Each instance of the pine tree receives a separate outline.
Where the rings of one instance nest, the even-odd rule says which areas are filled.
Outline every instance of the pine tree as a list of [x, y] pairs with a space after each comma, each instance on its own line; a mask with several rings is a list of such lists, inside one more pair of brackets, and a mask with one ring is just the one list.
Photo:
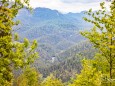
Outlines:
[[13, 35], [12, 32], [13, 28], [12, 27], [16, 25], [18, 25], [19, 22], [18, 21], [14, 22], [13, 20], [16, 16], [18, 12], [21, 8], [23, 8], [27, 6], [29, 9], [29, 4], [28, 0], [12, 0], [14, 1], [6, 0], [1, 0], [0, 3], [0, 86], [10, 86], [12, 85], [13, 77], [13, 70], [17, 69], [15, 68], [20, 68], [25, 66], [25, 65], [29, 64], [34, 61], [35, 57], [38, 57], [37, 52], [36, 53], [35, 49], [37, 45], [37, 42], [35, 41], [34, 40], [32, 44], [31, 45], [27, 39], [24, 39], [24, 42], [18, 42], [18, 37], [17, 35]]

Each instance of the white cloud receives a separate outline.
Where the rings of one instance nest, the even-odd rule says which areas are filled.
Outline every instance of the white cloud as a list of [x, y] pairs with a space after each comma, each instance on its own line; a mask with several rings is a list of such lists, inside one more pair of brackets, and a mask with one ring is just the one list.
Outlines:
[[106, 0], [60, 0], [66, 3], [87, 3], [98, 2], [102, 2]]
[[[94, 11], [95, 10], [101, 9], [100, 8], [99, 4], [100, 6], [100, 1], [104, 1], [102, 0], [92, 0], [93, 2], [88, 3], [90, 0], [30, 0], [30, 5], [34, 8], [39, 7], [43, 7], [57, 10], [64, 13], [71, 12], [75, 12], [73, 13], [78, 12], [80, 12], [85, 10], [89, 10], [91, 7]], [[110, 3], [106, 3], [106, 6], [109, 6]], [[68, 2], [72, 1], [71, 2], [71, 3]]]

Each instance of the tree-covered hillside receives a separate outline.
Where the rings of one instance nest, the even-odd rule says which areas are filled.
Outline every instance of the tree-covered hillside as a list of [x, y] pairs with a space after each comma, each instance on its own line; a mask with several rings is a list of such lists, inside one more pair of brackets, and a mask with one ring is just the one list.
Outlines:
[[58, 57], [58, 58], [54, 60], [52, 59], [53, 61], [52, 66], [46, 67], [45, 68], [37, 66], [40, 64], [38, 63], [34, 64], [34, 68], [35, 66], [39, 71], [42, 75], [43, 73], [43, 77], [46, 77], [52, 73], [53, 73], [55, 77], [60, 78], [62, 78], [60, 79], [64, 82], [71, 80], [71, 78], [75, 78], [73, 77], [77, 74], [75, 73], [80, 73], [81, 69], [82, 69], [81, 62], [84, 58], [87, 59], [93, 59], [94, 56], [97, 51], [96, 49], [92, 47], [92, 45], [87, 41], [83, 41], [85, 42], [78, 43], [78, 44], [63, 52], [56, 56]]
[[[100, 9], [96, 11], [92, 11], [90, 8], [89, 11], [85, 12], [86, 16], [82, 13], [71, 13], [63, 14], [55, 10], [44, 8], [39, 8], [33, 9], [33, 14], [30, 14], [29, 11], [32, 11], [28, 0], [1, 0], [0, 3], [0, 86], [115, 86], [115, 0], [107, 0], [104, 2], [100, 3]], [[18, 20], [19, 18], [22, 22], [20, 25]], [[107, 5], [109, 6], [109, 11], [106, 6]], [[85, 23], [87, 22], [91, 23], [92, 25]], [[40, 59], [39, 56], [38, 52], [40, 52]], [[39, 40], [39, 46], [37, 45]], [[110, 2], [105, 5], [108, 1]], [[82, 20], [82, 16], [83, 18], [85, 21]], [[21, 38], [17, 35], [19, 34]], [[81, 2], [84, 3], [86, 2]]]
[[76, 43], [78, 43], [84, 40], [84, 39], [79, 33], [79, 31], [86, 29], [89, 29], [91, 26], [91, 24], [83, 24], [85, 23], [83, 19], [81, 18], [84, 16], [84, 12], [78, 13], [73, 13], [63, 14], [55, 10], [53, 10], [46, 8], [35, 8], [37, 9], [33, 9], [32, 14], [30, 13], [25, 9], [20, 10], [19, 13], [15, 19], [16, 21], [17, 19], [21, 20], [21, 24], [17, 26], [19, 27], [17, 28], [21, 28], [15, 31], [18, 32], [21, 38], [25, 37], [31, 40], [36, 39], [39, 43], [38, 51], [40, 52], [41, 59], [42, 58], [51, 60], [52, 57], [56, 56], [56, 54], [61, 53], [61, 52], [66, 50], [74, 45], [76, 45]]

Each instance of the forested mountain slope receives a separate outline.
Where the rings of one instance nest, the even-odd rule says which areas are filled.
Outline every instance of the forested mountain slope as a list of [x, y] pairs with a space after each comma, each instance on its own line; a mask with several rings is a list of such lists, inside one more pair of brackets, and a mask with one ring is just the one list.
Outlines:
[[[37, 40], [39, 45], [38, 46], [37, 51], [39, 52], [40, 56], [40, 58], [35, 61], [33, 65], [34, 66], [42, 73], [44, 77], [46, 77], [51, 73], [53, 73], [56, 77], [61, 78], [64, 82], [70, 80], [70, 77], [74, 76], [77, 72], [79, 73], [81, 69], [80, 58], [81, 60], [84, 56], [87, 58], [92, 58], [94, 54], [95, 50], [89, 42], [87, 42], [85, 38], [80, 35], [80, 31], [88, 29], [92, 27], [93, 26], [88, 23], [86, 25], [86, 23], [82, 18], [84, 15], [85, 17], [84, 12], [78, 13], [71, 13], [63, 14], [55, 10], [53, 10], [46, 8], [35, 8], [37, 9], [33, 9], [33, 11], [31, 15], [27, 10], [24, 9], [20, 10], [20, 11], [15, 20], [21, 20], [21, 24], [14, 28], [19, 28], [19, 29], [15, 31], [18, 32], [20, 37], [23, 38], [27, 38], [30, 40], [36, 39]], [[60, 73], [60, 77], [59, 75]]]
[[[56, 76], [54, 77], [60, 78], [63, 82], [68, 81], [74, 76], [78, 73], [80, 73], [80, 72], [82, 68], [81, 63], [82, 59], [92, 59], [97, 51], [95, 50], [97, 49], [93, 48], [92, 43], [91, 45], [88, 41], [84, 41], [80, 43], [78, 43], [78, 44], [63, 52], [58, 55], [56, 56], [58, 56], [57, 60], [54, 60], [54, 61], [50, 67], [47, 67], [43, 68], [42, 66], [42, 68], [38, 66], [40, 64], [36, 63], [33, 65], [33, 66], [37, 68], [41, 73], [42, 75], [43, 73], [43, 77], [46, 77], [52, 73]], [[57, 61], [58, 59], [58, 63]]]
[[64, 51], [80, 42], [84, 40], [85, 40], [79, 33], [79, 31], [90, 28], [92, 26], [88, 23], [86, 24], [84, 20], [81, 18], [85, 15], [84, 14], [83, 12], [79, 13], [73, 13], [63, 14], [55, 10], [53, 10], [46, 8], [36, 8], [35, 10], [34, 8], [32, 14], [28, 12], [28, 11], [24, 9], [20, 10], [20, 11], [15, 20], [20, 20], [21, 22], [21, 24], [17, 27], [14, 28], [21, 28], [15, 31], [18, 32], [21, 38], [25, 38], [25, 37], [29, 39], [30, 40], [36, 39], [37, 40], [39, 44], [38, 49], [39, 52], [41, 57], [45, 59], [50, 60], [58, 54]]

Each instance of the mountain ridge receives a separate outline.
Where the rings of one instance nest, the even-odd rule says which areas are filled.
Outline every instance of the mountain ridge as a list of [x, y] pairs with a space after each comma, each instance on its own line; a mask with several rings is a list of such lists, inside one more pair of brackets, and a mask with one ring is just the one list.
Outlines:
[[[86, 28], [90, 28], [91, 26], [89, 23], [85, 24], [85, 21], [81, 18], [85, 15], [84, 14], [83, 12], [79, 13], [73, 13], [63, 14], [57, 11], [58, 10], [53, 10], [46, 8], [36, 8], [35, 10], [34, 8], [32, 14], [28, 11], [25, 9], [20, 10], [15, 20], [20, 20], [22, 23], [15, 28], [21, 28], [15, 32], [18, 32], [21, 39], [26, 37], [27, 38], [30, 40], [34, 40], [35, 39], [37, 40], [39, 44], [38, 49], [37, 49], [40, 54], [40, 57], [43, 58], [48, 59], [52, 59], [52, 57], [56, 55], [56, 54], [68, 49], [72, 46], [86, 39], [80, 35], [79, 32], [80, 31], [85, 29]], [[52, 53], [51, 55], [49, 54]]]

